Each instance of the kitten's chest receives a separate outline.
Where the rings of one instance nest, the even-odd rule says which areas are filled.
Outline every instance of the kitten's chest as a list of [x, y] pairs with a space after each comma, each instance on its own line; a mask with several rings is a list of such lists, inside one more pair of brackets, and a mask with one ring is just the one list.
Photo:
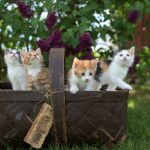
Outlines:
[[110, 71], [110, 75], [111, 74], [117, 77], [122, 79], [125, 78], [126, 74], [127, 76], [128, 68], [124, 68], [119, 66], [113, 66]]
[[14, 80], [19, 78], [22, 77], [22, 79], [25, 75], [25, 71], [23, 67], [21, 66], [17, 67], [11, 68], [8, 69], [8, 74], [9, 78], [14, 79]]
[[36, 80], [37, 79], [39, 74], [41, 70], [39, 69], [32, 69], [27, 71], [28, 75], [32, 77], [32, 79]]
[[79, 79], [76, 79], [76, 82], [80, 89], [82, 90], [86, 87], [88, 83], [83, 81]]
[[79, 88], [83, 90], [87, 85], [88, 84], [82, 81], [81, 81], [79, 82], [78, 83]]

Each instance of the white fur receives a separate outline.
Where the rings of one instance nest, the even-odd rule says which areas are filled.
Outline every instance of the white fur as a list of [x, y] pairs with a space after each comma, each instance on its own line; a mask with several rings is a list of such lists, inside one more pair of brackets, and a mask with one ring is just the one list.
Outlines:
[[[99, 90], [102, 85], [108, 84], [108, 91], [113, 91], [118, 87], [122, 89], [127, 89], [132, 90], [132, 87], [124, 81], [123, 81], [124, 79], [127, 75], [129, 67], [132, 66], [132, 65], [134, 61], [134, 48], [132, 47], [131, 49], [127, 50], [123, 50], [117, 53], [109, 67], [107, 71], [102, 74], [99, 78], [100, 82], [95, 81], [97, 80], [92, 80], [89, 85], [89, 90]], [[130, 54], [129, 52], [130, 50]]]
[[31, 65], [27, 66], [27, 71], [28, 75], [31, 75], [33, 79], [37, 80], [36, 79], [38, 74], [40, 73], [41, 69], [42, 66], [39, 64], [35, 65]]
[[14, 49], [11, 53], [11, 55], [9, 52], [4, 56], [7, 67], [7, 71], [8, 77], [12, 85], [13, 90], [26, 90], [27, 88], [26, 72], [23, 66], [19, 61], [19, 56]]
[[74, 74], [74, 70], [72, 68], [70, 71], [71, 75], [68, 79], [69, 85], [69, 91], [74, 94], [78, 92], [79, 90], [84, 91], [88, 90], [86, 89], [88, 84], [89, 84], [89, 81], [93, 79], [93, 74], [91, 77], [89, 74], [90, 71], [88, 70], [85, 71], [85, 76], [79, 77]]

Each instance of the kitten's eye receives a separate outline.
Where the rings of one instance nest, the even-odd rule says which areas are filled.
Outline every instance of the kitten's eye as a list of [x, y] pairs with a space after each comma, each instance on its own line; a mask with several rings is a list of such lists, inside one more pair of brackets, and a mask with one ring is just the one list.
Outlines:
[[92, 72], [90, 72], [89, 75], [92, 76]]
[[129, 54], [125, 55], [129, 57], [130, 55]]
[[12, 52], [9, 52], [9, 54], [12, 54]]
[[122, 54], [118, 55], [121, 57], [124, 55]]
[[81, 76], [84, 76], [85, 74], [86, 73], [81, 73]]
[[17, 54], [19, 54], [18, 50], [16, 53]]

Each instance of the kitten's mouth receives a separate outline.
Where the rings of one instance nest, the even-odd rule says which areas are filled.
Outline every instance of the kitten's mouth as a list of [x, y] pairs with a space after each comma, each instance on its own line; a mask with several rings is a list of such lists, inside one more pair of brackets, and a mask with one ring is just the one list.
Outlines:
[[32, 60], [36, 60], [37, 58], [38, 57], [33, 57]]
[[127, 62], [127, 59], [123, 59], [124, 62]]
[[89, 79], [86, 79], [85, 81], [86, 83], [89, 82]]
[[16, 55], [12, 55], [11, 58], [15, 57], [16, 59]]

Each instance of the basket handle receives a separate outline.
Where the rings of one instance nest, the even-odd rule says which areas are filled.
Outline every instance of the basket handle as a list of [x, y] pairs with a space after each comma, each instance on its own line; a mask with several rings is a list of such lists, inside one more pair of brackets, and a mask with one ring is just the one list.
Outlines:
[[50, 80], [50, 84], [51, 90], [52, 92], [56, 92], [64, 90], [64, 55], [65, 49], [63, 48], [53, 48], [50, 50], [49, 61], [49, 66]]
[[65, 49], [63, 48], [53, 48], [50, 50], [49, 61], [49, 65], [50, 83], [50, 89], [52, 94], [51, 99], [51, 104], [53, 108], [54, 120], [54, 130], [55, 143], [67, 143], [67, 139], [66, 122], [65, 99], [64, 82], [64, 59]]

